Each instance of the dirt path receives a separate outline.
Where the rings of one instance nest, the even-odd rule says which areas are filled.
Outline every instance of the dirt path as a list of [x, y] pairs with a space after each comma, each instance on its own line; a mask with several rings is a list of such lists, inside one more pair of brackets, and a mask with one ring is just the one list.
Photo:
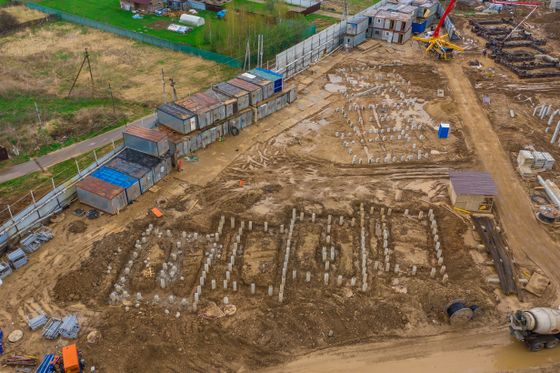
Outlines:
[[560, 362], [560, 351], [554, 350], [543, 351], [543, 354], [528, 354], [521, 343], [516, 342], [509, 337], [508, 331], [504, 328], [500, 330], [479, 329], [426, 337], [394, 340], [324, 349], [301, 357], [285, 365], [266, 370], [264, 372], [338, 372], [342, 371], [361, 372], [410, 372], [423, 373], [446, 372], [466, 372], [475, 373], [484, 372], [525, 371], [535, 367], [546, 368], [538, 371], [555, 372]]
[[501, 145], [500, 141], [482, 107], [479, 98], [464, 73], [460, 64], [456, 62], [449, 64], [441, 64], [442, 71], [447, 75], [452, 96], [463, 121], [467, 133], [483, 166], [493, 177], [497, 185], [498, 191], [497, 206], [502, 224], [507, 234], [509, 244], [518, 262], [524, 262], [527, 257], [544, 270], [547, 275], [556, 283], [560, 285], [560, 250], [539, 223], [534, 215], [530, 200]]

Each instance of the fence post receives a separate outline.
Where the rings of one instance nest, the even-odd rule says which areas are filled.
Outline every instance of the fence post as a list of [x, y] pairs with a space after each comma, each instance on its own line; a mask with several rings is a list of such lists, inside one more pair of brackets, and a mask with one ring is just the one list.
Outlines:
[[53, 189], [53, 190], [56, 189], [55, 182], [53, 177], [51, 177], [51, 181]]
[[32, 190], [31, 189], [30, 194], [32, 198], [33, 204], [36, 205], [36, 201]]
[[95, 148], [93, 151], [94, 157], [96, 164], [96, 165], [98, 164], [98, 160]]
[[114, 150], [116, 146], [115, 147], [115, 143], [114, 139], [111, 139], [112, 143], [112, 146], [113, 150]]
[[81, 173], [80, 168], [78, 163], [76, 159], [75, 158], [75, 163], [77, 168], [78, 174], [79, 176]]
[[10, 205], [8, 204], [7, 206], [9, 214], [10, 214], [10, 217], [13, 221], [13, 216]]

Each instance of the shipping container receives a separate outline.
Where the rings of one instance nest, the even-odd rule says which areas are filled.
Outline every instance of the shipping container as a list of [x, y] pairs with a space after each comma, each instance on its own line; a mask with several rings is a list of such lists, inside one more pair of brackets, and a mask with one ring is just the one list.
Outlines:
[[345, 35], [344, 38], [344, 44], [350, 47], [355, 47], [365, 41], [366, 37], [366, 33], [364, 32], [356, 35]]
[[200, 129], [204, 128], [212, 124], [214, 120], [212, 113], [212, 108], [207, 104], [196, 99], [195, 95], [193, 95], [181, 100], [174, 102], [180, 106], [196, 114], [197, 116], [197, 128]]
[[131, 163], [135, 163], [152, 170], [153, 174], [153, 178], [154, 184], [170, 173], [172, 168], [171, 161], [171, 157], [168, 156], [161, 158], [154, 157], [131, 149], [124, 149], [117, 157], [125, 160]]
[[218, 100], [224, 105], [225, 111], [225, 115], [223, 119], [231, 117], [234, 113], [234, 112], [236, 105], [236, 99], [230, 97], [222, 94], [211, 89], [208, 90], [203, 92], [205, 95], [210, 96], [217, 99]]
[[123, 133], [124, 146], [153, 156], [160, 157], [166, 154], [169, 150], [169, 146], [166, 135], [162, 132], [155, 129], [151, 129], [134, 126], [129, 126]]
[[237, 87], [249, 92], [250, 101], [250, 105], [256, 106], [260, 102], [263, 100], [263, 95], [262, 88], [259, 86], [242, 79], [235, 78], [227, 82], [230, 84]]
[[78, 198], [80, 202], [110, 214], [116, 214], [128, 204], [124, 188], [119, 187], [94, 177], [89, 176], [77, 183], [76, 187]]
[[141, 194], [140, 184], [138, 179], [115, 170], [104, 166], [94, 171], [94, 172], [90, 175], [101, 180], [117, 186], [123, 188], [125, 191], [128, 203], [131, 203], [138, 198]]
[[219, 83], [213, 87], [214, 90], [229, 97], [236, 99], [236, 107], [234, 111], [237, 112], [241, 111], [249, 106], [249, 92], [237, 87], [227, 83]]
[[362, 16], [357, 16], [348, 20], [346, 26], [346, 34], [349, 35], [358, 35], [365, 32], [368, 26], [369, 22], [368, 17]]
[[277, 93], [282, 91], [284, 87], [284, 78], [282, 74], [274, 72], [270, 70], [259, 68], [255, 68], [257, 69], [250, 70], [249, 73], [259, 76], [265, 79], [273, 82], [274, 91], [272, 92]]
[[297, 98], [297, 90], [295, 86], [293, 86], [289, 88], [288, 93], [289, 91], [288, 101], [290, 104], [294, 102]]
[[220, 120], [226, 119], [226, 112], [225, 105], [220, 101], [213, 94], [209, 95], [204, 92], [200, 92], [193, 95], [194, 99], [197, 100], [211, 109], [212, 115], [212, 124]]
[[274, 94], [274, 83], [270, 80], [264, 78], [258, 75], [253, 74], [249, 71], [238, 76], [238, 79], [245, 81], [260, 87], [262, 91], [262, 101], [270, 97]]
[[139, 180], [140, 186], [140, 190], [142, 194], [148, 191], [154, 184], [154, 178], [152, 170], [148, 168], [138, 164], [129, 162], [117, 157], [110, 160], [105, 166], [125, 174], [133, 177]]
[[197, 129], [197, 118], [196, 114], [174, 103], [167, 103], [158, 107], [156, 112], [158, 123], [168, 127], [182, 134], [187, 134]]

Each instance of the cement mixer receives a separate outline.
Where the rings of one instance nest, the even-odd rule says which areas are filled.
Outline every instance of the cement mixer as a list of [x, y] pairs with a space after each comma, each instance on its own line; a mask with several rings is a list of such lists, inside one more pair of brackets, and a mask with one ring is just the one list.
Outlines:
[[510, 315], [510, 323], [509, 327], [512, 336], [525, 343], [529, 350], [534, 352], [539, 351], [545, 348], [554, 348], [560, 343], [560, 310], [551, 308], [537, 307], [526, 311], [522, 310], [518, 310]]

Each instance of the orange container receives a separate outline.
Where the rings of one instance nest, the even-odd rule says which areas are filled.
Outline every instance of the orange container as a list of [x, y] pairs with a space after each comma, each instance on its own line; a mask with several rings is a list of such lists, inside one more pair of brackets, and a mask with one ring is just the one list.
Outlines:
[[62, 353], [64, 368], [65, 373], [80, 373], [80, 368], [78, 350], [77, 345], [73, 344], [74, 345], [69, 345], [62, 348]]

